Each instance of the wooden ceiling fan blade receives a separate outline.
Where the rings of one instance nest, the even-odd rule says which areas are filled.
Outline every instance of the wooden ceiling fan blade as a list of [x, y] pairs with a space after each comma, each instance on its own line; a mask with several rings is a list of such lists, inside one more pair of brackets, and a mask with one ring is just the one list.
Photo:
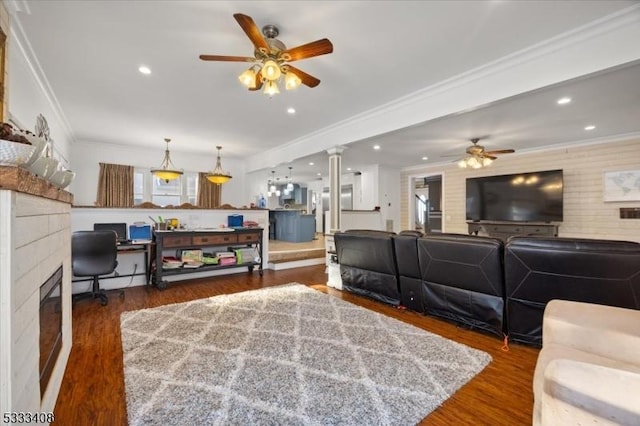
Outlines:
[[200, 55], [199, 58], [205, 61], [219, 61], [242, 62], [255, 62], [255, 58], [251, 57], [237, 56], [213, 55]]
[[282, 51], [280, 56], [286, 61], [295, 61], [308, 58], [331, 53], [333, 52], [333, 45], [327, 38], [316, 41]]
[[496, 160], [497, 158], [497, 157], [492, 155], [488, 155], [488, 153], [485, 153], [483, 156], [483, 158], [488, 158], [492, 160]]
[[501, 150], [485, 151], [484, 154], [494, 155], [492, 154], [504, 154], [513, 153], [516, 151], [513, 149], [503, 149], [505, 150]]
[[300, 79], [302, 83], [311, 88], [315, 87], [320, 84], [320, 80], [310, 75], [299, 69], [287, 64], [288, 70], [294, 73]]
[[253, 44], [257, 49], [263, 49], [267, 53], [270, 49], [260, 30], [256, 25], [252, 18], [243, 14], [237, 13], [233, 15], [236, 20]]

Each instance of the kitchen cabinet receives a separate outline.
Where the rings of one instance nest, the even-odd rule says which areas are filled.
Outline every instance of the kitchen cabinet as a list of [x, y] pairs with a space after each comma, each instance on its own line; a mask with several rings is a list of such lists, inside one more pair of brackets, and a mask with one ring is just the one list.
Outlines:
[[291, 210], [286, 209], [282, 210], [274, 210], [270, 212], [270, 217], [274, 218], [275, 234], [275, 239], [290, 242], [305, 242], [312, 241], [315, 236], [315, 216], [308, 214], [301, 214], [301, 210]]

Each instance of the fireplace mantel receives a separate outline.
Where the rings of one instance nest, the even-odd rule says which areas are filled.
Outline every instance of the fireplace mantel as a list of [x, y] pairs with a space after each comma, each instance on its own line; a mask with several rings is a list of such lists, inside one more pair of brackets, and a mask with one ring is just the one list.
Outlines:
[[[71, 241], [70, 214], [73, 197], [70, 193], [60, 190], [25, 170], [0, 166], [0, 412], [53, 412], [72, 344], [71, 323]], [[61, 301], [62, 309], [62, 347], [52, 371], [49, 382], [41, 397], [39, 381], [39, 321], [40, 287], [61, 265], [63, 272]]]
[[65, 190], [59, 189], [47, 181], [36, 176], [29, 171], [20, 167], [0, 166], [0, 189], [4, 189], [34, 195], [40, 197], [59, 201], [73, 205], [73, 195]]

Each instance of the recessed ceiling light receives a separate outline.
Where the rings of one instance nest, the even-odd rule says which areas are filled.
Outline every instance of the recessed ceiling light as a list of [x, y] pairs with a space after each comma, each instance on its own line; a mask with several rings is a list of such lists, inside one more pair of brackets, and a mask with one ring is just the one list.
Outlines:
[[308, 162], [309, 166], [313, 166], [314, 164], [314, 162], [309, 162], [309, 164]]
[[144, 66], [140, 66], [138, 69], [140, 73], [147, 75], [151, 74], [151, 71], [149, 67], [142, 65]]
[[323, 175], [319, 172], [316, 174], [319, 176]]
[[352, 170], [351, 167], [349, 167], [345, 170], [350, 171]]
[[295, 108], [291, 107], [287, 109], [287, 113], [291, 114], [295, 114], [296, 111]]
[[569, 103], [573, 100], [569, 97], [563, 97], [557, 100], [557, 104], [562, 105], [564, 105]]
[[380, 145], [374, 145], [373, 148], [375, 150], [380, 150], [381, 146], [380, 148]]
[[589, 131], [593, 130], [597, 127], [594, 125], [589, 125], [584, 127], [584, 130]]
[[427, 156], [423, 156], [422, 159], [422, 160], [426, 160], [424, 161], [428, 160], [428, 157]]

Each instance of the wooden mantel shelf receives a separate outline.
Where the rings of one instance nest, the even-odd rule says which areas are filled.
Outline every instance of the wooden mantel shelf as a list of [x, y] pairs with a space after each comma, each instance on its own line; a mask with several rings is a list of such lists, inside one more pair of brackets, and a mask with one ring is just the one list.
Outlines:
[[0, 189], [12, 190], [63, 202], [69, 204], [73, 204], [73, 194], [56, 187], [49, 182], [43, 179], [38, 177], [27, 170], [19, 167], [9, 166], [0, 166]]

